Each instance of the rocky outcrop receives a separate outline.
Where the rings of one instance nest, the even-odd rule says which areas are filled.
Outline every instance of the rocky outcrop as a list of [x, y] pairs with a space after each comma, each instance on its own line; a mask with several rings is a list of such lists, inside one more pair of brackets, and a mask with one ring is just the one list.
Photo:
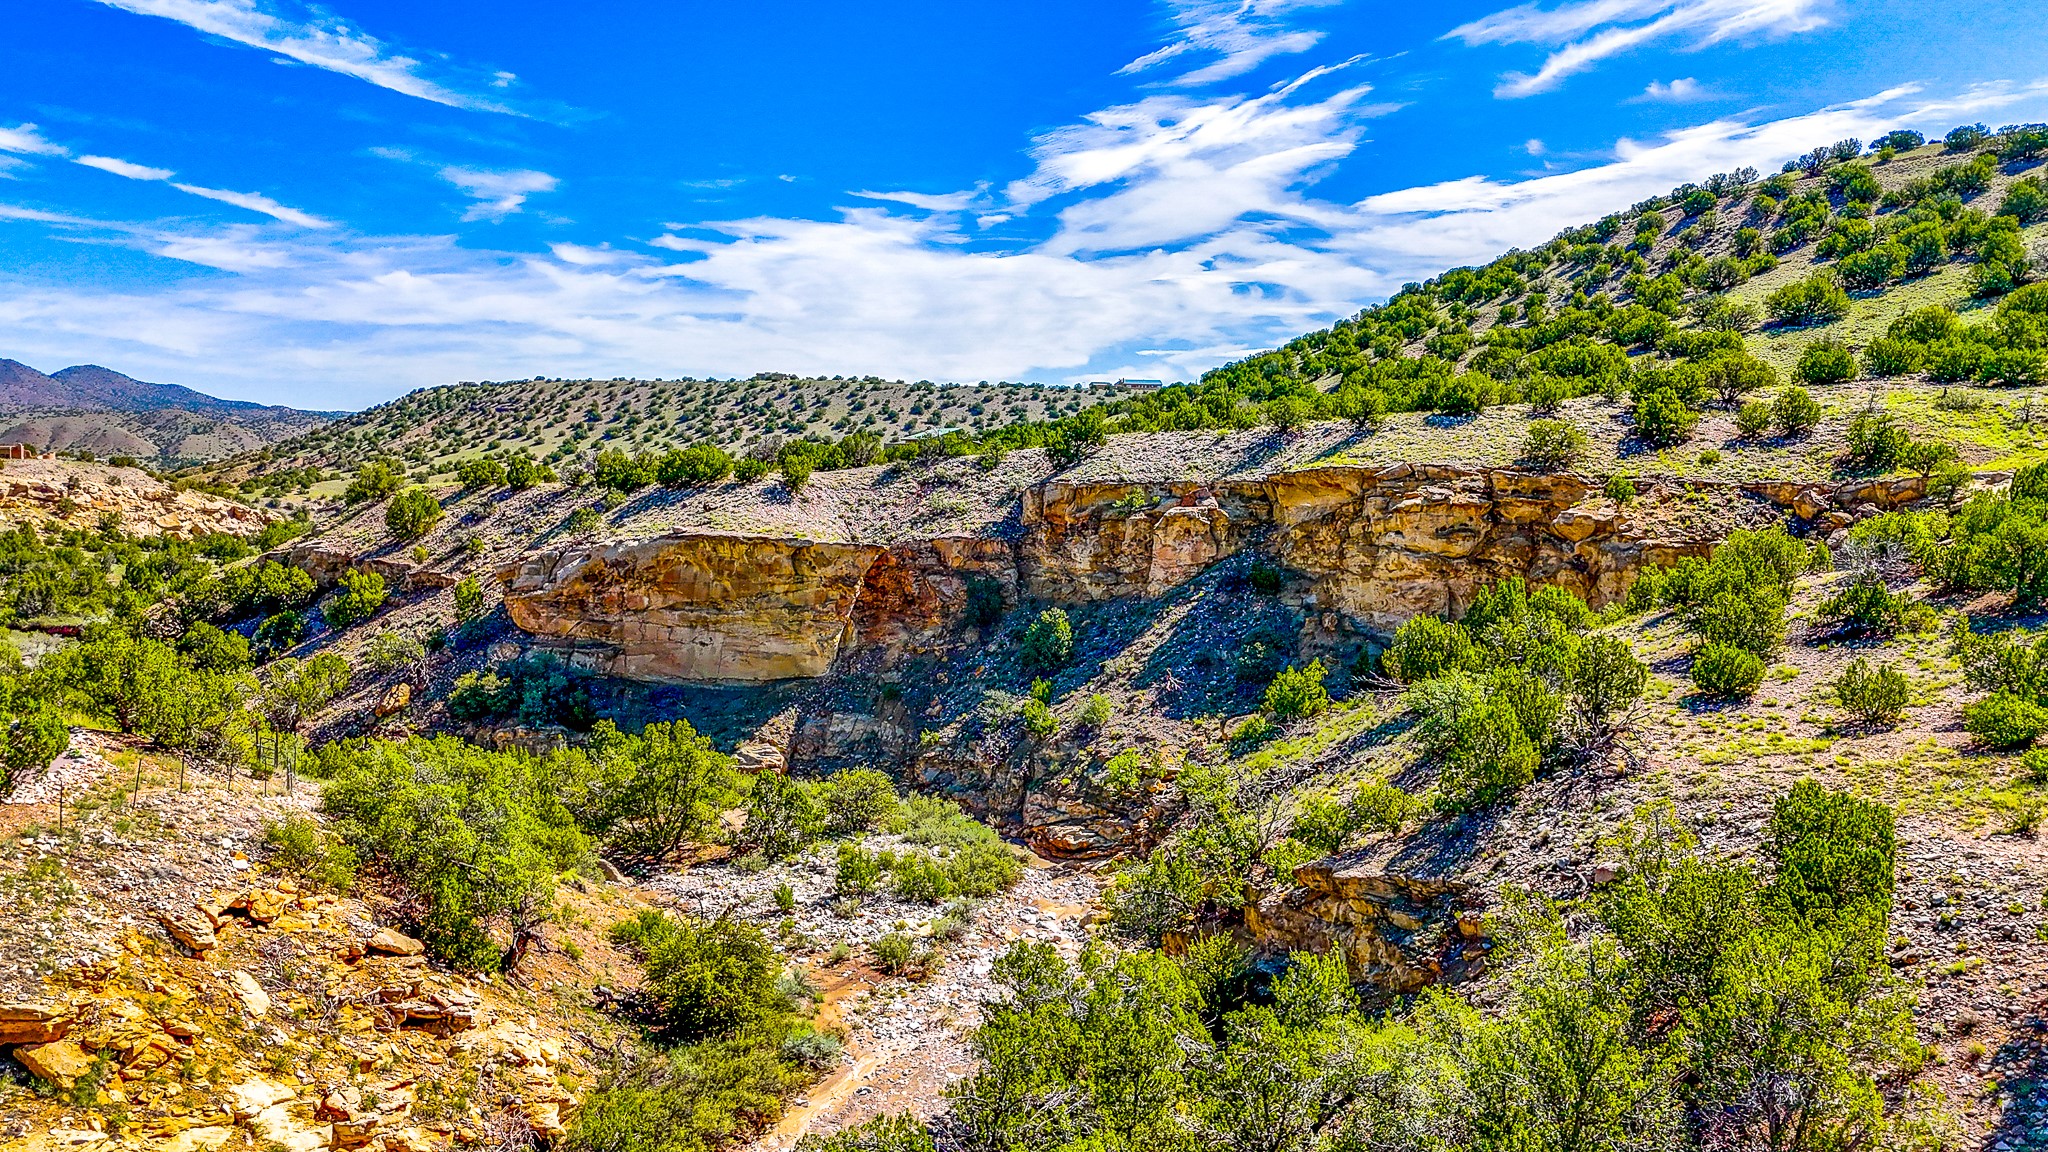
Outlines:
[[1623, 506], [1605, 498], [1589, 478], [1447, 465], [1401, 464], [1381, 467], [1329, 465], [1221, 481], [1081, 482], [1050, 479], [1023, 490], [1014, 519], [986, 525], [976, 534], [838, 541], [738, 535], [708, 529], [535, 553], [499, 572], [512, 622], [606, 674], [653, 681], [757, 682], [824, 675], [851, 653], [889, 661], [954, 642], [977, 579], [1003, 595], [1069, 603], [1161, 594], [1251, 547], [1300, 576], [1289, 595], [1324, 634], [1386, 635], [1417, 614], [1461, 614], [1480, 590], [1508, 576], [1568, 588], [1598, 608], [1621, 598], [1641, 568], [1707, 553], [1733, 529], [1793, 517], [1831, 528], [1837, 520], [1917, 499], [1925, 486], [1915, 479], [1856, 481], [1834, 486], [1638, 481], [1639, 497]]
[[249, 535], [259, 532], [277, 517], [235, 501], [197, 491], [176, 489], [135, 468], [122, 468], [54, 459], [14, 462], [0, 473], [0, 524], [41, 523], [93, 530], [110, 521], [132, 536], [191, 539], [214, 534]]
[[513, 622], [528, 633], [559, 642], [608, 674], [643, 680], [755, 682], [821, 675], [829, 670], [849, 637], [854, 607], [867, 572], [882, 549], [867, 545], [709, 535], [693, 535], [541, 552], [498, 573], [506, 588], [505, 605]]
[[1295, 886], [1263, 895], [1245, 908], [1244, 929], [1256, 947], [1275, 953], [1340, 949], [1348, 959], [1354, 980], [1390, 991], [1407, 992], [1458, 974], [1485, 954], [1473, 890], [1454, 880], [1407, 875], [1370, 861], [1339, 857], [1314, 861], [1295, 870]]

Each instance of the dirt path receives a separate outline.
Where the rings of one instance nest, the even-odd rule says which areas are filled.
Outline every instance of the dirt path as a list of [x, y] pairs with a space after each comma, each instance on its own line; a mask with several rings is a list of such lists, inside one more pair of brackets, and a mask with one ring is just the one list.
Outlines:
[[888, 978], [852, 961], [816, 971], [814, 977], [824, 995], [821, 1023], [843, 1022], [847, 1030], [849, 1062], [791, 1105], [782, 1122], [752, 1146], [759, 1152], [787, 1152], [806, 1134], [833, 1132], [882, 1114], [907, 1111], [926, 1119], [942, 1112], [944, 1088], [971, 1071], [972, 1057], [965, 1038], [978, 1018], [980, 1003], [996, 991], [990, 975], [995, 959], [1014, 942], [1025, 939], [1047, 941], [1071, 958], [1087, 940], [1082, 922], [1100, 890], [1100, 879], [1087, 867], [1043, 864], [1031, 868], [1016, 888], [982, 907], [970, 932], [948, 947], [945, 968], [923, 981]]

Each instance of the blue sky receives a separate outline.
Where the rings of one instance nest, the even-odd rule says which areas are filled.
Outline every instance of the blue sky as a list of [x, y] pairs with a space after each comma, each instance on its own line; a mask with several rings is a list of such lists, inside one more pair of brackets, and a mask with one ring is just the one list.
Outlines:
[[2048, 75], [2036, 17], [2008, 0], [1582, 0], [1521, 6], [1280, 0], [988, 4], [877, 0], [862, 4], [479, 0], [8, 0], [0, 43], [0, 353], [47, 370], [88, 361], [229, 396], [310, 407], [360, 407], [424, 384], [543, 375], [733, 376], [768, 370], [950, 380], [1182, 379], [1380, 300], [1403, 282], [1529, 244], [1685, 180], [1884, 130], [2048, 119]]

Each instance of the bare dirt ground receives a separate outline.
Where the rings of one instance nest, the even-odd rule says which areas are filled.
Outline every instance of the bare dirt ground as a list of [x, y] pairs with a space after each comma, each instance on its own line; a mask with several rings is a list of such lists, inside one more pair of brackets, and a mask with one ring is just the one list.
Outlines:
[[[877, 969], [865, 945], [891, 930], [905, 930], [924, 941], [937, 907], [901, 901], [880, 893], [866, 899], [857, 917], [842, 917], [831, 912], [832, 854], [824, 847], [785, 863], [749, 873], [721, 861], [658, 877], [647, 886], [687, 910], [713, 914], [726, 909], [759, 923], [806, 972], [821, 994], [820, 1027], [843, 1027], [847, 1045], [846, 1062], [788, 1105], [782, 1120], [753, 1146], [763, 1152], [784, 1152], [807, 1134], [830, 1133], [882, 1114], [908, 1112], [928, 1120], [944, 1111], [944, 1089], [974, 1068], [966, 1033], [978, 1022], [980, 1005], [998, 993], [990, 975], [997, 956], [1020, 939], [1050, 943], [1071, 959], [1089, 939], [1085, 924], [1102, 884], [1093, 866], [1032, 860], [1016, 888], [981, 903], [964, 934], [942, 946], [943, 963], [922, 978], [886, 975]], [[795, 891], [794, 931], [785, 932], [771, 893], [785, 882]]]

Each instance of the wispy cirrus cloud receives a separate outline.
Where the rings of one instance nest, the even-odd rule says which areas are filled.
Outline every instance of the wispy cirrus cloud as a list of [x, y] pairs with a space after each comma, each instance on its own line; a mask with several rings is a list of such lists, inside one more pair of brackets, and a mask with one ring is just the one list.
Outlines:
[[1550, 53], [1535, 73], [1505, 73], [1494, 93], [1503, 98], [1520, 98], [1553, 90], [1571, 76], [1591, 69], [1603, 60], [1664, 38], [1684, 39], [1694, 48], [1751, 36], [1785, 36], [1812, 31], [1831, 23], [1835, 0], [1578, 0], [1547, 9], [1529, 3], [1510, 8], [1454, 28], [1445, 38], [1461, 40], [1468, 45], [1536, 44], [1550, 46]]
[[165, 181], [175, 174], [173, 170], [148, 166], [113, 157], [94, 155], [82, 155], [75, 158], [76, 163], [130, 179], [146, 181]]
[[263, 194], [211, 188], [174, 181], [171, 186], [188, 194], [224, 203], [250, 211], [269, 216], [281, 222], [308, 229], [326, 229], [335, 227], [333, 222], [282, 204]]
[[965, 210], [975, 202], [980, 195], [979, 190], [940, 194], [928, 194], [909, 191], [856, 191], [853, 195], [865, 199], [900, 203], [929, 212], [955, 212]]
[[61, 157], [69, 155], [69, 149], [44, 137], [35, 123], [23, 123], [11, 128], [0, 127], [0, 152], [33, 155], [44, 155]]
[[449, 165], [439, 170], [440, 177], [476, 200], [463, 216], [464, 221], [497, 220], [522, 211], [529, 195], [554, 191], [560, 185], [557, 178], [545, 172], [530, 170], [493, 170]]
[[1170, 77], [1169, 84], [1190, 87], [1233, 78], [1252, 70], [1273, 57], [1308, 51], [1322, 40], [1322, 32], [1292, 26], [1286, 18], [1297, 10], [1338, 3], [1342, 0], [1169, 0], [1167, 6], [1178, 35], [1160, 48], [1125, 65], [1117, 74], [1133, 76], [1190, 56], [1210, 62]]
[[176, 171], [109, 156], [88, 154], [74, 155], [72, 150], [32, 132], [24, 135], [21, 128], [11, 130], [19, 143], [33, 144], [41, 154], [69, 157], [74, 163], [131, 180], [165, 184], [187, 194], [227, 204], [268, 216], [281, 222], [304, 228], [325, 229], [334, 227], [333, 222], [283, 204], [261, 193], [224, 190], [173, 180]]
[[102, 4], [132, 13], [169, 19], [203, 33], [307, 65], [359, 79], [397, 93], [456, 108], [517, 115], [522, 113], [499, 98], [486, 96], [473, 89], [506, 87], [515, 80], [510, 72], [483, 73], [473, 78], [429, 74], [456, 71], [444, 64], [433, 65], [399, 51], [345, 19], [311, 6], [284, 0], [98, 0]]

